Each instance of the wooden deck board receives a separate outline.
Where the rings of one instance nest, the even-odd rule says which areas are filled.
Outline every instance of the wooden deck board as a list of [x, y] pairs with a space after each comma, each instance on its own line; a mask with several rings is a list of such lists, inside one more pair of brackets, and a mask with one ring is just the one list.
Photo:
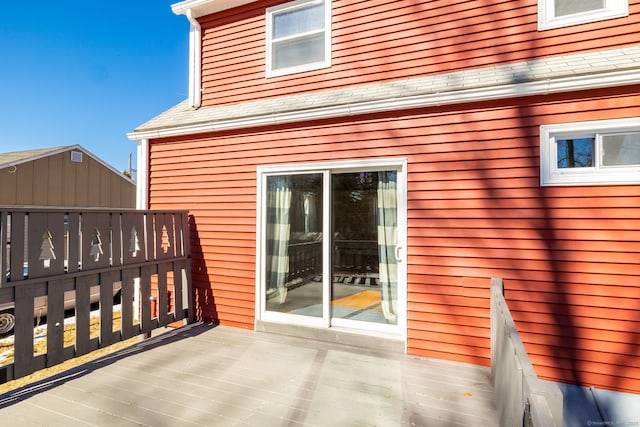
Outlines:
[[495, 403], [488, 368], [390, 353], [383, 353], [358, 347], [219, 326], [191, 325], [139, 343], [127, 350], [85, 365], [38, 384], [0, 396], [2, 425], [114, 425], [313, 426], [341, 425], [358, 426], [415, 426], [498, 425]]

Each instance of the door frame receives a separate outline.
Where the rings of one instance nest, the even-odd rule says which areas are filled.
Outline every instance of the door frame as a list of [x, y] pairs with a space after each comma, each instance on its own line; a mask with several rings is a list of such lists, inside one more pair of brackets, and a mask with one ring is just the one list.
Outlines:
[[[260, 322], [287, 324], [298, 326], [338, 330], [369, 335], [394, 336], [406, 342], [407, 318], [407, 167], [408, 163], [406, 158], [377, 158], [347, 161], [292, 164], [280, 164], [257, 167], [256, 206], [256, 260], [255, 283], [255, 326]], [[397, 232], [399, 260], [398, 267], [398, 325], [387, 325], [364, 322], [355, 322], [355, 325], [339, 321], [331, 325], [331, 315], [318, 318], [287, 313], [270, 312], [266, 311], [266, 297], [263, 288], [266, 282], [263, 262], [266, 254], [264, 206], [266, 202], [266, 177], [275, 175], [323, 173], [324, 179], [334, 173], [341, 173], [383, 170], [397, 170], [397, 184], [398, 228]], [[329, 253], [330, 239], [323, 239], [323, 253]], [[323, 295], [325, 312], [330, 309], [329, 295]], [[330, 277], [330, 263], [324, 262], [324, 277]], [[323, 193], [324, 206], [328, 206], [330, 194]], [[327, 229], [329, 218], [323, 218], [323, 229]]]

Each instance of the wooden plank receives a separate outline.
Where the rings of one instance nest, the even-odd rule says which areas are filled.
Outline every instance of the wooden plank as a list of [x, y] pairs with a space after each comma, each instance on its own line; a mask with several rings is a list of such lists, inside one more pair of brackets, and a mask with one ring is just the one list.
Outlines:
[[38, 176], [34, 176], [35, 184], [32, 188], [32, 195], [31, 193], [32, 204], [38, 206], [49, 206], [49, 190], [49, 180], [50, 176], [53, 172], [50, 171], [50, 163], [48, 158], [42, 158], [30, 162], [33, 167], [33, 174]]
[[52, 366], [65, 361], [63, 352], [64, 344], [64, 323], [65, 313], [64, 306], [65, 292], [69, 284], [73, 284], [72, 278], [47, 282], [47, 366]]
[[170, 265], [171, 264], [165, 262], [158, 264], [157, 272], [157, 290], [158, 294], [157, 301], [157, 312], [158, 322], [160, 326], [166, 326], [169, 322], [168, 312], [169, 308], [168, 291], [168, 284], [167, 275]]
[[121, 280], [120, 275], [115, 270], [99, 274], [99, 283], [98, 281], [100, 297], [99, 303], [100, 311], [100, 348], [105, 347], [114, 343], [113, 338], [113, 295], [114, 283]]
[[121, 190], [123, 183], [123, 177], [118, 174], [115, 174], [110, 171], [106, 171], [110, 174], [109, 197], [110, 202], [109, 202], [108, 206], [115, 207], [126, 207], [121, 205]]
[[80, 214], [77, 212], [70, 212], [66, 214], [67, 222], [67, 234], [68, 238], [66, 247], [68, 251], [67, 264], [67, 273], [73, 273], [78, 271], [80, 266], [80, 249], [81, 244], [80, 233]]
[[[121, 304], [121, 316], [123, 340], [131, 338], [139, 334], [140, 332], [139, 328], [140, 322], [134, 322], [134, 310], [138, 311], [138, 307], [134, 307], [134, 281], [140, 274], [140, 270], [137, 268], [130, 268], [122, 271]], [[137, 312], [136, 315], [140, 315]]]
[[155, 266], [144, 266], [141, 268], [140, 285], [141, 317], [141, 322], [142, 328], [141, 332], [149, 334], [153, 329], [151, 306], [152, 303], [151, 298], [151, 280], [152, 274], [155, 274], [156, 270]]
[[174, 235], [174, 249], [173, 254], [175, 257], [182, 256], [186, 254], [184, 243], [186, 230], [189, 230], [184, 226], [188, 226], [186, 214], [180, 213], [171, 214], [171, 221], [173, 225]]
[[176, 249], [176, 238], [174, 220], [173, 214], [156, 213], [154, 216], [156, 236], [155, 238], [156, 246], [156, 255], [157, 259], [167, 259], [175, 257]]
[[81, 184], [81, 182], [85, 181], [85, 177], [82, 177], [77, 168], [82, 164], [71, 161], [71, 151], [67, 151], [58, 155], [61, 156], [61, 163], [58, 173], [61, 177], [61, 187], [62, 191], [61, 198], [61, 202], [60, 206], [65, 206], [69, 207], [74, 206], [82, 206], [85, 204], [78, 204], [77, 201]]
[[20, 165], [18, 169], [18, 175], [16, 185], [16, 200], [15, 204], [21, 206], [26, 206], [33, 205], [33, 192], [36, 186], [42, 184], [35, 181], [34, 172], [34, 167], [33, 162], [27, 162]]
[[11, 213], [11, 239], [10, 246], [10, 277], [11, 281], [15, 281], [22, 280], [24, 276], [23, 272], [25, 259], [24, 260], [25, 246], [25, 219], [26, 215], [22, 212], [14, 212]]
[[[112, 172], [106, 169], [96, 162], [95, 172], [99, 174], [99, 178], [98, 195], [99, 197], [97, 206], [104, 207], [113, 205], [114, 201], [112, 198], [112, 193], [111, 189], [112, 181]], [[117, 203], [116, 199], [115, 203]]]
[[153, 260], [157, 259], [157, 252], [158, 243], [156, 242], [157, 238], [155, 230], [155, 216], [151, 213], [147, 213], [145, 216], [145, 224], [144, 222], [146, 240], [147, 254], [147, 260]]
[[103, 167], [92, 159], [88, 159], [88, 169], [86, 173], [87, 179], [87, 184], [88, 190], [85, 205], [89, 207], [96, 207], [100, 206], [101, 198], [101, 176], [100, 169]]
[[6, 273], [10, 267], [8, 260], [9, 247], [8, 246], [8, 220], [9, 216], [6, 210], [0, 210], [0, 271], [5, 272], [2, 274], [0, 274], [0, 288], [7, 282], [7, 277]]
[[185, 318], [185, 305], [188, 301], [189, 296], [186, 290], [187, 283], [183, 282], [183, 275], [185, 275], [186, 262], [173, 262], [173, 286], [174, 290], [173, 295], [173, 305], [176, 320], [181, 320]]
[[123, 263], [126, 264], [138, 263], [143, 261], [146, 259], [147, 247], [147, 238], [145, 233], [144, 220], [144, 216], [140, 214], [122, 213], [121, 215], [122, 227]]
[[[64, 215], [60, 212], [33, 212], [29, 214], [28, 231], [28, 250], [29, 278], [35, 278], [56, 275], [64, 273]], [[49, 257], [46, 261], [40, 258], [44, 257]]]
[[3, 174], [3, 178], [0, 182], [0, 204], [8, 206], [17, 205], [17, 195], [19, 178], [18, 176], [19, 174], [17, 170], [12, 167], [7, 168], [2, 170], [7, 172]]
[[14, 374], [16, 379], [31, 374], [34, 369], [34, 365], [33, 361], [34, 355], [34, 347], [33, 343], [34, 335], [34, 325], [33, 321], [34, 307], [34, 299], [36, 295], [35, 285], [31, 284], [24, 284], [15, 288], [15, 307], [14, 311], [16, 319], [16, 324], [14, 330]]
[[112, 254], [110, 252], [110, 218], [103, 213], [91, 212], [83, 212], [81, 219], [82, 245], [82, 269], [86, 270], [104, 268], [110, 266], [110, 258]]
[[124, 236], [122, 226], [120, 213], [110, 213], [111, 221], [110, 220], [112, 254], [111, 266], [118, 266], [123, 264], [123, 251], [125, 250], [125, 246], [124, 241], [129, 242], [129, 236]]
[[76, 327], [76, 339], [75, 343], [76, 351], [76, 356], [80, 356], [89, 353], [92, 349], [90, 342], [90, 286], [99, 280], [98, 275], [90, 275], [88, 276], [80, 276], [75, 279], [76, 283], [75, 295], [76, 301], [75, 307]]
[[[68, 153], [60, 153], [53, 156], [49, 156], [38, 161], [42, 160], [48, 164], [48, 167], [43, 175], [34, 162], [35, 170], [34, 176], [38, 181], [35, 185], [45, 188], [47, 192], [45, 202], [40, 204], [46, 206], [64, 206], [64, 192], [69, 191], [73, 192], [74, 188], [68, 189], [63, 186], [64, 163], [63, 158], [64, 154], [69, 155]], [[46, 182], [42, 181], [46, 178]]]
[[75, 191], [73, 195], [74, 199], [72, 206], [91, 206], [89, 203], [90, 193], [96, 193], [90, 186], [90, 162], [84, 154], [82, 163], [71, 162], [70, 153], [67, 161], [72, 167], [74, 174], [73, 178], [75, 187]]

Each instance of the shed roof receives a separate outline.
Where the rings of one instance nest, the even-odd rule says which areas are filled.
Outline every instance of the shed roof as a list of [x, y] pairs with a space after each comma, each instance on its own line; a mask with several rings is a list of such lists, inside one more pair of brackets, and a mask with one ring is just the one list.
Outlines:
[[4, 153], [0, 153], [0, 168], [4, 168], [35, 160], [39, 158], [46, 157], [66, 150], [73, 147], [51, 147], [49, 148], [45, 148], [26, 150]]

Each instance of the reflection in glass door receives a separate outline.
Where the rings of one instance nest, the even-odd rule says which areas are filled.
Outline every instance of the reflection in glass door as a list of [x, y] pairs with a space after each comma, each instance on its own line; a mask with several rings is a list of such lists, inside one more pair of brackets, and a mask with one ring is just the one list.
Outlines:
[[263, 216], [263, 275], [262, 298], [265, 313], [276, 313], [281, 321], [285, 315], [294, 315], [300, 321], [317, 325], [368, 328], [379, 325], [378, 329], [398, 325], [398, 203], [397, 170], [332, 171], [270, 175], [266, 176]]
[[396, 258], [397, 234], [396, 171], [391, 171], [332, 174], [332, 249], [331, 314], [333, 318], [388, 324], [397, 324], [397, 262]]
[[322, 231], [323, 219], [323, 175], [319, 173], [309, 174], [269, 176], [266, 183], [266, 228], [265, 232], [266, 244], [265, 268], [266, 268], [265, 287], [266, 309], [272, 311], [318, 317], [323, 317], [323, 235]]

